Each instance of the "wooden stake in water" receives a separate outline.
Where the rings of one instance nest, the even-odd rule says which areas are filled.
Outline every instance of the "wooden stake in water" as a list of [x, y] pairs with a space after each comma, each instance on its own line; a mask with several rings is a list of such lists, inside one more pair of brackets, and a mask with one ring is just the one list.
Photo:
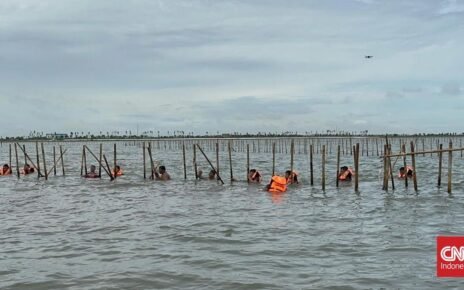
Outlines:
[[228, 146], [228, 151], [229, 161], [230, 173], [230, 177], [231, 183], [234, 179], [233, 178], [233, 174], [232, 157], [231, 142], [229, 139]]
[[248, 177], [249, 177], [250, 167], [250, 158], [249, 145], [247, 142], [247, 169], [246, 171], [247, 175], [246, 177], [248, 184], [249, 182], [250, 181]]
[[314, 184], [313, 167], [313, 144], [310, 144], [310, 185], [313, 186]]
[[[65, 172], [64, 161], [64, 157], [61, 158], [61, 159], [62, 175], [65, 176]], [[60, 156], [63, 156], [62, 144], [61, 146], [60, 144]]]
[[100, 143], [99, 150], [99, 174], [98, 172], [100, 179], [102, 175], [101, 173], [102, 173], [103, 153], [103, 148], [102, 143]]
[[[114, 170], [116, 170], [117, 162], [117, 156], [116, 143], [114, 143], [114, 168], [113, 166]], [[115, 173], [115, 179], [116, 177], [117, 173], [116, 175]]]
[[358, 192], [359, 188], [359, 173], [360, 175], [359, 166], [359, 155], [360, 145], [361, 144], [357, 143], [355, 149], [355, 191]]
[[103, 155], [103, 158], [105, 162], [107, 169], [106, 168], [107, 174], [108, 172], [110, 176], [110, 180], [113, 181], [114, 179], [113, 175], [111, 173], [111, 169], [108, 163], [107, 159], [105, 155]]
[[88, 173], [87, 163], [86, 156], [86, 148], [88, 148], [84, 145], [83, 151], [83, 155], [84, 169], [85, 175], [89, 174]]
[[41, 177], [40, 162], [39, 147], [38, 142], [36, 142], [36, 152], [37, 166], [38, 178], [40, 178]]
[[415, 148], [414, 143], [412, 140], [410, 144], [411, 148], [411, 155], [413, 171], [413, 177], [414, 189], [417, 193], [418, 190], [417, 179], [417, 170], [415, 162]]
[[43, 160], [43, 167], [45, 175], [45, 179], [48, 180], [48, 175], [46, 165], [46, 161], [44, 147], [43, 143], [41, 143], [41, 148]]
[[220, 143], [216, 142], [216, 167], [217, 179], [219, 179], [219, 176], [218, 178], [219, 174], [219, 144]]
[[293, 174], [294, 158], [294, 141], [292, 138], [291, 143], [291, 156], [290, 169]]
[[10, 142], [9, 147], [9, 166], [11, 173], [12, 171], [12, 146]]
[[224, 183], [222, 179], [218, 173], [217, 175], [217, 170], [216, 170], [211, 162], [204, 152], [201, 147], [197, 144], [197, 146], [200, 151], [207, 161], [211, 167], [211, 168], [216, 172], [219, 182], [220, 180], [223, 185]]
[[388, 191], [388, 177], [387, 160], [387, 156], [386, 158], [387, 152], [387, 146], [389, 146], [385, 144], [384, 146], [383, 153], [383, 168], [384, 166], [383, 174], [384, 172], [383, 179], [383, 190]]
[[437, 184], [439, 188], [441, 185], [442, 169], [442, 161], [443, 151], [442, 153], [443, 146], [441, 143], [439, 146], [440, 153], [439, 151], [439, 161], [438, 176], [438, 180]]
[[272, 166], [272, 176], [276, 175], [275, 174], [275, 159], [276, 149], [276, 145], [274, 141], [272, 144], [272, 153], [273, 157]]
[[405, 184], [406, 189], [408, 187], [408, 183], [407, 166], [406, 151], [406, 147], [404, 143], [402, 146], [402, 152], [405, 154], [403, 158], [403, 165], [405, 172], [405, 179], [404, 177]]
[[198, 179], [198, 171], [197, 167], [196, 154], [196, 144], [193, 144], [193, 161], [194, 167], [195, 179]]
[[[389, 172], [392, 184], [392, 190], [395, 190], [394, 177], [392, 164], [391, 159], [391, 157], [388, 157], [388, 160]], [[387, 150], [388, 150], [388, 154], [391, 155], [392, 153], [391, 144], [389, 144]]]
[[185, 144], [183, 140], [182, 144], [183, 156], [183, 162], [184, 176], [185, 181], [187, 178], [186, 160], [186, 155]]
[[82, 149], [81, 160], [80, 175], [83, 176], [84, 174], [83, 175], [84, 165], [84, 155], [85, 147], [84, 145]]
[[[53, 163], [55, 164], [56, 162], [56, 150], [54, 145], [53, 147]], [[56, 175], [56, 166], [54, 166], [53, 170], [54, 174], [55, 177]]]
[[339, 171], [340, 165], [340, 145], [338, 145], [337, 150], [337, 162], [336, 169], [337, 167], [336, 174], [336, 186], [338, 189], [339, 185], [339, 179], [340, 169]]
[[20, 172], [19, 165], [18, 154], [17, 145], [16, 143], [14, 144], [15, 150], [16, 165], [16, 169], [18, 180], [20, 177]]
[[325, 170], [326, 154], [326, 145], [323, 145], [322, 148], [322, 190], [325, 191]]
[[449, 147], [448, 164], [448, 183], [447, 192], [450, 194], [452, 191], [452, 157], [452, 152], [451, 150], [453, 146], [452, 147], [452, 143], [451, 139], [449, 143]]

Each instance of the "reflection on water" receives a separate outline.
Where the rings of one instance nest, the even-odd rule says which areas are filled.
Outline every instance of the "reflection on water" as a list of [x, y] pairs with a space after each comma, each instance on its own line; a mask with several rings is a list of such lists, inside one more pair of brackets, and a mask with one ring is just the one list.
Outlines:
[[[242, 181], [228, 183], [228, 154], [221, 152], [221, 173], [226, 183], [223, 187], [212, 180], [193, 181], [192, 154], [188, 152], [188, 181], [183, 181], [182, 152], [154, 151], [155, 159], [166, 165], [174, 180], [167, 182], [143, 180], [141, 149], [135, 146], [119, 146], [118, 159], [126, 175], [111, 183], [108, 178], [87, 181], [79, 177], [80, 147], [71, 146], [65, 158], [67, 177], [50, 177], [49, 181], [38, 180], [35, 175], [19, 179], [6, 177], [0, 179], [0, 289], [158, 289], [162, 288], [185, 289], [295, 289], [426, 288], [461, 287], [460, 280], [435, 278], [435, 237], [439, 234], [463, 235], [464, 210], [462, 176], [464, 162], [459, 158], [454, 161], [453, 196], [436, 188], [437, 160], [428, 156], [418, 158], [419, 193], [396, 180], [397, 191], [382, 192], [379, 170], [382, 166], [379, 157], [361, 157], [360, 192], [355, 194], [351, 184], [342, 184], [338, 190], [335, 186], [336, 163], [332, 156], [327, 163], [328, 184], [325, 192], [321, 192], [319, 156], [315, 158], [315, 187], [309, 186], [309, 163], [307, 154], [296, 155], [295, 168], [300, 172], [301, 184], [282, 194], [271, 194], [263, 191], [261, 186], [246, 183], [246, 154], [234, 152], [233, 159], [234, 176]], [[251, 155], [251, 165], [263, 172], [265, 184], [270, 179], [272, 156], [268, 153], [256, 153]], [[278, 155], [275, 168], [282, 173], [289, 167], [289, 155]], [[350, 165], [353, 157], [344, 155], [341, 163]], [[208, 163], [199, 158], [200, 166], [207, 171]], [[3, 161], [7, 156], [3, 150], [0, 156]]]

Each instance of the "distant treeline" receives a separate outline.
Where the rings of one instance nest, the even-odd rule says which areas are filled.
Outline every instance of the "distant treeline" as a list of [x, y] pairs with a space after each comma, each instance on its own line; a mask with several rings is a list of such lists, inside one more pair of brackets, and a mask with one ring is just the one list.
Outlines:
[[384, 134], [372, 134], [364, 133], [360, 134], [344, 133], [324, 133], [300, 134], [296, 133], [236, 133], [232, 134], [228, 133], [216, 134], [206, 134], [200, 135], [191, 133], [187, 135], [182, 134], [162, 135], [155, 136], [151, 134], [134, 134], [130, 135], [108, 134], [97, 135], [91, 134], [45, 134], [36, 134], [29, 136], [0, 137], [0, 141], [19, 140], [25, 140], [29, 141], [40, 140], [89, 140], [140, 139], [168, 139], [191, 138], [264, 138], [276, 138], [321, 137], [321, 138], [328, 137], [386, 137], [426, 137], [463, 136], [464, 133], [427, 133], [405, 134], [390, 133]]

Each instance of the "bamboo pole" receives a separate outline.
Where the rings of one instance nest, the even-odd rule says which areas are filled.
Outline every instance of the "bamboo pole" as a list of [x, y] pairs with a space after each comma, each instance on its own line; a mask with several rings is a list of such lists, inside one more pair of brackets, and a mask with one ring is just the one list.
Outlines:
[[185, 181], [187, 178], [186, 160], [186, 155], [185, 144], [183, 140], [182, 144], [183, 158], [183, 162], [184, 176]]
[[323, 145], [322, 148], [322, 190], [325, 191], [325, 170], [326, 154], [326, 145]]
[[337, 162], [336, 169], [337, 167], [336, 174], [336, 186], [338, 189], [339, 185], [339, 181], [340, 167], [340, 145], [338, 145], [337, 150]]
[[[53, 147], [53, 161], [55, 165], [56, 162], [56, 149], [54, 145]], [[54, 176], [56, 176], [56, 166], [53, 167]]]
[[[115, 171], [117, 169], [115, 169], [117, 165], [117, 150], [116, 146], [117, 146], [115, 142], [114, 145], [114, 167], [113, 167]], [[115, 173], [115, 179], [116, 177], [117, 173], [116, 175]]]
[[313, 144], [310, 144], [310, 183], [312, 187], [314, 184], [313, 167], [313, 150], [314, 152]]
[[[406, 156], [407, 155], [403, 156], [403, 165], [405, 172], [405, 179], [404, 177], [405, 184], [405, 188], [409, 187], [408, 186], [408, 181], [407, 168], [406, 170], [407, 166], [407, 161]], [[406, 153], [406, 147], [404, 143], [402, 146], [402, 149], [403, 153]]]
[[386, 158], [387, 150], [387, 146], [389, 146], [385, 144], [384, 146], [383, 153], [384, 151], [383, 162], [383, 168], [384, 166], [383, 174], [384, 172], [383, 179], [383, 190], [388, 191], [388, 177], [387, 160], [387, 156]]
[[19, 165], [18, 154], [17, 145], [16, 143], [14, 144], [15, 150], [16, 166], [17, 176], [19, 180], [20, 177], [20, 172]]
[[291, 158], [290, 169], [293, 175], [294, 161], [294, 141], [292, 138], [291, 143]]
[[202, 154], [206, 159], [209, 164], [213, 170], [215, 170], [216, 173], [218, 178], [218, 180], [220, 180], [223, 185], [224, 183], [222, 179], [219, 174], [217, 174], [217, 171], [214, 167], [213, 165], [202, 149], [197, 143], [198, 150], [199, 149]]
[[196, 158], [196, 146], [197, 145], [193, 144], [193, 159], [194, 169], [195, 175], [195, 179], [198, 179], [198, 172]]
[[[412, 153], [408, 153], [404, 154], [405, 153], [395, 154], [386, 154], [387, 157], [401, 157], [405, 155], [407, 156], [420, 154], [424, 153], [426, 154], [431, 153], [435, 153], [437, 154], [441, 151], [439, 150], [432, 150], [428, 151]], [[460, 151], [464, 151], [464, 148], [453, 148], [455, 149], [451, 149], [451, 151], [454, 152]], [[449, 152], [450, 150], [450, 149], [443, 149], [442, 152]]]
[[275, 174], [275, 161], [276, 145], [274, 141], [272, 144], [272, 153], [273, 157], [272, 166], [272, 176], [276, 175]]
[[45, 175], [45, 180], [48, 180], [48, 175], [46, 165], [46, 160], [44, 147], [43, 143], [41, 143], [41, 147], [43, 162], [43, 167]]
[[417, 193], [418, 190], [417, 179], [417, 170], [415, 162], [415, 155], [414, 150], [415, 148], [414, 143], [412, 140], [410, 144], [411, 146], [411, 155], [412, 161], [413, 173], [413, 177], [414, 189]]
[[228, 146], [228, 152], [229, 160], [230, 174], [230, 178], [231, 182], [234, 180], [233, 176], [233, 172], [232, 157], [231, 142], [229, 139]]
[[[65, 176], [65, 172], [64, 161], [64, 157], [62, 158], [61, 159], [62, 175]], [[63, 156], [63, 154], [64, 154], [62, 149], [62, 145], [60, 145], [60, 155]]]
[[111, 169], [108, 163], [107, 159], [105, 155], [103, 155], [103, 158], [105, 162], [107, 169], [105, 169], [110, 176], [110, 180], [113, 181], [114, 179], [113, 175], [111, 173]]
[[142, 142], [143, 158], [143, 178], [146, 179], [146, 156], [145, 141]]
[[360, 156], [359, 154], [360, 144], [358, 143], [356, 144], [355, 164], [355, 191], [358, 192], [359, 190], [359, 156]]
[[[395, 190], [394, 177], [392, 164], [391, 159], [391, 157], [389, 157], [388, 160], [389, 172], [392, 184], [392, 190]], [[389, 144], [387, 149], [390, 154], [391, 154], [392, 150], [391, 148], [391, 144]]]
[[152, 152], [152, 149], [151, 142], [148, 143], [148, 147], [147, 149], [150, 161], [150, 169], [151, 167], [150, 179], [154, 180], [154, 173], [156, 169], [155, 170], [154, 164]]
[[83, 166], [84, 162], [84, 155], [85, 147], [84, 145], [82, 149], [81, 160], [80, 175], [82, 176], [84, 175], [83, 171], [84, 165]]
[[439, 188], [441, 186], [442, 170], [442, 162], [443, 152], [441, 151], [443, 147], [443, 144], [440, 144], [439, 146], [440, 150], [439, 155], [439, 163], [438, 180], [437, 184]]
[[[46, 176], [49, 176], [51, 173], [53, 169], [56, 173], [56, 167], [58, 163], [62, 159], [63, 155], [60, 155], [60, 156], [58, 160], [54, 160], [54, 163], [52, 169], [51, 167]], [[60, 153], [62, 154], [66, 153], [67, 150], [65, 150], [64, 153]]]
[[103, 147], [102, 143], [100, 143], [99, 150], [99, 158], [100, 162], [99, 163], [99, 175], [101, 179], [102, 168], [102, 164], [103, 160], [102, 158], [103, 152]]
[[88, 172], [87, 171], [87, 154], [85, 153], [87, 146], [84, 145], [84, 152], [81, 154], [83, 154], [84, 162], [84, 172], [86, 176]]
[[452, 155], [452, 150], [451, 152], [452, 146], [452, 142], [450, 139], [449, 144], [449, 149], [450, 149], [448, 157], [448, 182], [447, 191], [450, 195], [452, 191]]
[[11, 173], [12, 171], [12, 146], [10, 142], [9, 147], [9, 166]]
[[40, 178], [42, 174], [41, 175], [40, 161], [39, 146], [37, 141], [36, 143], [36, 152], [37, 168], [38, 178]]
[[218, 177], [219, 175], [219, 169], [220, 171], [219, 167], [220, 169], [219, 164], [219, 144], [220, 143], [216, 142], [216, 171]]
[[248, 184], [249, 182], [250, 181], [248, 177], [249, 177], [250, 167], [250, 158], [249, 145], [247, 142], [247, 171], [246, 169], [247, 177], [246, 177]]

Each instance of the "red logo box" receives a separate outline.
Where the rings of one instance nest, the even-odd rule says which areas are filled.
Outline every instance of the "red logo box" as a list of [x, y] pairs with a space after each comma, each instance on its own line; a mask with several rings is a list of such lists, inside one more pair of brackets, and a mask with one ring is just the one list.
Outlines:
[[438, 236], [437, 239], [437, 277], [464, 277], [464, 236]]

